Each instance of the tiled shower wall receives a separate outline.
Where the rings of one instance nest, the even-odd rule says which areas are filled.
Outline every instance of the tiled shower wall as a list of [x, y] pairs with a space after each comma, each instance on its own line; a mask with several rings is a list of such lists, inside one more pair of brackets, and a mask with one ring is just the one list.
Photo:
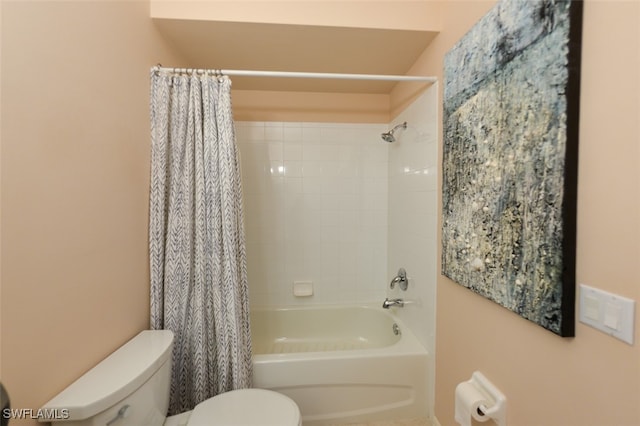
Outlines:
[[437, 84], [434, 84], [395, 119], [393, 124], [405, 121], [409, 124], [407, 129], [398, 133], [397, 142], [389, 145], [389, 207], [388, 272], [393, 277], [399, 268], [404, 266], [410, 279], [407, 292], [388, 289], [388, 297], [400, 297], [412, 303], [397, 311], [404, 322], [408, 324], [427, 349], [433, 352], [435, 343], [435, 306], [437, 263], [438, 188], [437, 184], [438, 164], [438, 106], [437, 101], [438, 91]]
[[[397, 312], [402, 321], [409, 327], [431, 354], [435, 354], [436, 282], [437, 273], [438, 175], [438, 87], [435, 83], [419, 97], [395, 119], [393, 124], [407, 120], [408, 128], [398, 135], [397, 141], [389, 146], [389, 206], [388, 273], [393, 276], [399, 267], [404, 267], [409, 277], [409, 288], [405, 291], [387, 289], [389, 297], [400, 297], [410, 302]], [[435, 399], [435, 357], [430, 355], [426, 382], [428, 386], [428, 411], [433, 413]]]
[[[361, 302], [381, 302], [384, 298], [387, 284], [388, 146], [379, 136], [388, 126], [379, 124], [304, 123], [271, 122], [236, 122], [237, 140], [241, 157], [250, 300], [253, 306], [266, 305], [322, 304]], [[296, 298], [293, 293], [294, 281], [313, 282], [313, 296]]]

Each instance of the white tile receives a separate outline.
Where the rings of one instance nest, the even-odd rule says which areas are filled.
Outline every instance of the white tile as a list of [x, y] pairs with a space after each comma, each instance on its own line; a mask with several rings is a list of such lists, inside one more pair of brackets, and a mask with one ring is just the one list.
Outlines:
[[367, 149], [358, 145], [341, 144], [337, 148], [337, 158], [341, 161], [359, 161], [363, 159], [367, 160], [363, 155]]
[[435, 165], [433, 165], [423, 170], [423, 173], [425, 181], [424, 185], [424, 189], [428, 191], [435, 191], [438, 189], [437, 184], [438, 167]]
[[265, 140], [270, 141], [282, 141], [284, 137], [284, 131], [283, 127], [281, 123], [267, 123], [264, 130], [264, 136]]
[[320, 242], [324, 244], [328, 244], [332, 245], [336, 253], [335, 245], [339, 242], [341, 236], [341, 228], [338, 226], [335, 227], [331, 226], [321, 227]]
[[286, 178], [293, 177], [303, 177], [303, 161], [289, 161], [285, 160], [283, 163], [284, 169], [284, 174]]
[[334, 172], [336, 176], [348, 178], [354, 178], [361, 177], [362, 173], [362, 169], [359, 162], [355, 161], [346, 161], [342, 160], [334, 163]]
[[286, 161], [290, 160], [295, 161], [301, 161], [303, 158], [303, 146], [301, 142], [288, 142], [285, 137], [285, 141], [283, 145], [283, 159]]
[[355, 197], [359, 194], [360, 184], [359, 180], [354, 178], [347, 178], [333, 177], [329, 176], [323, 178], [323, 194], [332, 194], [349, 195]]
[[341, 211], [337, 209], [333, 209], [331, 210], [327, 209], [323, 209], [321, 212], [321, 225], [323, 228], [328, 227], [333, 227], [331, 228], [339, 227], [341, 222]]
[[362, 207], [363, 211], [386, 211], [388, 207], [387, 200], [387, 193], [367, 193], [361, 195], [362, 203]]
[[339, 158], [339, 145], [323, 144], [314, 143], [306, 144], [306, 142], [303, 146], [303, 161], [333, 161]]
[[[301, 177], [291, 177], [286, 173], [289, 169], [285, 165], [285, 178], [283, 182], [283, 187], [287, 204], [291, 200], [297, 198], [303, 192], [302, 179]], [[292, 206], [287, 205], [287, 209]]]
[[363, 194], [386, 194], [388, 191], [388, 181], [390, 180], [384, 177], [382, 178], [370, 178], [362, 179], [362, 190]]
[[346, 141], [345, 135], [344, 128], [338, 127], [325, 127], [320, 129], [320, 133], [321, 137], [325, 142], [334, 143], [341, 143]]
[[366, 210], [360, 212], [360, 221], [361, 227], [365, 229], [370, 228], [382, 227], [386, 228], [388, 215], [387, 214], [387, 209], [382, 209], [378, 210]]
[[383, 162], [388, 163], [388, 155], [389, 147], [386, 145], [369, 145], [369, 144], [361, 148], [363, 162], [364, 161]]
[[303, 205], [306, 211], [321, 211], [323, 207], [322, 198], [315, 194], [311, 194], [303, 193], [302, 195]]
[[310, 177], [315, 178], [320, 177], [327, 176], [327, 172], [328, 162], [324, 161], [319, 161], [308, 160], [301, 162], [301, 169], [303, 177]]
[[302, 139], [305, 143], [310, 142], [318, 142], [323, 140], [323, 136], [322, 133], [321, 128], [316, 126], [314, 127], [307, 126], [303, 126], [302, 131]]
[[[359, 235], [358, 240], [364, 244], [375, 246], [382, 246], [386, 247], [388, 239], [388, 234], [387, 230], [386, 225], [383, 227], [369, 227], [361, 228]], [[385, 265], [386, 261], [386, 256], [380, 259], [381, 265]]]
[[269, 169], [268, 171], [270, 176], [275, 177], [282, 177], [285, 175], [285, 171], [284, 164], [282, 161], [270, 161], [269, 165]]
[[236, 127], [236, 140], [246, 142], [250, 142], [255, 141], [264, 140], [265, 135], [264, 130], [264, 123], [254, 123], [248, 126], [244, 126], [240, 128]]
[[330, 207], [337, 207], [341, 210], [355, 210], [359, 211], [361, 208], [361, 202], [360, 198], [355, 196], [351, 194], [327, 194], [327, 196], [323, 198], [323, 205], [327, 205], [329, 202]]
[[318, 195], [323, 193], [323, 188], [324, 184], [323, 182], [323, 178], [319, 177], [304, 177], [302, 182], [303, 186], [303, 193], [308, 194], [318, 194]]
[[388, 174], [388, 163], [384, 162], [376, 161], [377, 162], [371, 161], [373, 162], [367, 162], [363, 164], [363, 178], [387, 178]]

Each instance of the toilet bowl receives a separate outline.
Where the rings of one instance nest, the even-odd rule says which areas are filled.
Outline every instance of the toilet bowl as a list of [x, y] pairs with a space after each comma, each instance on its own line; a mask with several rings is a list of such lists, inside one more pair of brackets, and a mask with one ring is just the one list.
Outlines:
[[140, 333], [44, 405], [38, 412], [44, 415], [38, 419], [43, 422], [73, 422], [73, 426], [205, 426], [301, 426], [301, 418], [299, 409], [293, 400], [286, 396], [273, 391], [262, 389], [246, 389], [230, 391], [208, 399], [200, 403], [191, 411], [167, 418], [173, 337], [173, 332], [166, 330], [148, 330]]
[[168, 417], [163, 426], [264, 426], [301, 425], [300, 414], [298, 407], [291, 399], [284, 395], [272, 391], [261, 389], [244, 389], [224, 393], [200, 403], [190, 412]]

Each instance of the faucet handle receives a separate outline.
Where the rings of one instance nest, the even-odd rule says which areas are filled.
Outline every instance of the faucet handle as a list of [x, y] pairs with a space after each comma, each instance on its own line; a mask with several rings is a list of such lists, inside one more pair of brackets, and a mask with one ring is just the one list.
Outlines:
[[401, 290], [406, 291], [408, 287], [408, 280], [407, 275], [405, 269], [401, 267], [398, 271], [397, 276], [391, 280], [390, 285], [390, 289], [394, 289], [395, 285], [398, 284]]

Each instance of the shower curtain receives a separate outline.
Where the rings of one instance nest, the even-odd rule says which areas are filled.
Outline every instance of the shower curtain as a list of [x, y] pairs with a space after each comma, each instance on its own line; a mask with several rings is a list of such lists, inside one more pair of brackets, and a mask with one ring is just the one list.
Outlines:
[[151, 144], [150, 233], [151, 329], [171, 329], [175, 334], [174, 342], [169, 414], [177, 414], [191, 409], [201, 401], [228, 390], [250, 387], [252, 370], [247, 279], [240, 172], [231, 107], [231, 81], [225, 76], [171, 73], [153, 69], [151, 75]]

